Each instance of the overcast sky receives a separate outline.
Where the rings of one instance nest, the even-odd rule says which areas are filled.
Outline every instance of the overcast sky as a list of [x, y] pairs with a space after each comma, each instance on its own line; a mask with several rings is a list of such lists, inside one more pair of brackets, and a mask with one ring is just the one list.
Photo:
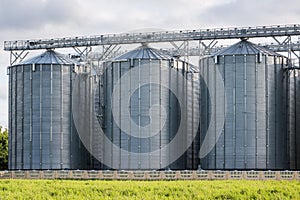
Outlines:
[[59, 37], [73, 36], [96, 35], [111, 33], [121, 33], [136, 30], [151, 28], [159, 30], [170, 30], [193, 29], [231, 27], [288, 24], [296, 24], [300, 22], [300, 1], [296, 0], [205, 0], [0, 0], [0, 100], [0, 125], [8, 126], [8, 104], [7, 100], [8, 82], [6, 73], [6, 69], [9, 64], [9, 53], [3, 51], [3, 42], [6, 40], [29, 39]]

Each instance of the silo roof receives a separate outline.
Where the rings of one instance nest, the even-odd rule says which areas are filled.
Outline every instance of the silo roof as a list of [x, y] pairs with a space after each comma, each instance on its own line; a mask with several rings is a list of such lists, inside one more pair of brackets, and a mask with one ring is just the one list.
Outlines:
[[173, 57], [165, 52], [162, 51], [157, 49], [151, 48], [150, 47], [146, 45], [143, 45], [139, 47], [118, 57], [117, 56], [114, 60], [133, 59], [145, 59], [164, 60], [169, 60], [173, 58]]
[[277, 56], [281, 56], [281, 55], [266, 48], [261, 46], [259, 46], [246, 40], [243, 40], [233, 45], [218, 52], [214, 54], [214, 56], [219, 55], [253, 55], [261, 53], [265, 55]]
[[69, 65], [78, 64], [76, 61], [69, 58], [65, 55], [58, 53], [52, 50], [47, 50], [47, 51], [39, 55], [26, 60], [19, 63], [18, 65], [35, 64], [52, 64], [65, 65]]

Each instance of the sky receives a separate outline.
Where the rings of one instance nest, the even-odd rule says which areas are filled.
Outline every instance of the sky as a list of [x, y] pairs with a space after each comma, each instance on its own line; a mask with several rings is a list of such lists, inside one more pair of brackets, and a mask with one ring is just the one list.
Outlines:
[[3, 45], [4, 41], [11, 40], [50, 38], [77, 36], [83, 36], [130, 32], [136, 30], [174, 30], [218, 28], [235, 27], [241, 27], [271, 25], [298, 24], [300, 21], [300, 1], [296, 0], [218, 0], [105, 0], [0, 0], [0, 126], [8, 127], [8, 78], [6, 74], [10, 53], [3, 51]]

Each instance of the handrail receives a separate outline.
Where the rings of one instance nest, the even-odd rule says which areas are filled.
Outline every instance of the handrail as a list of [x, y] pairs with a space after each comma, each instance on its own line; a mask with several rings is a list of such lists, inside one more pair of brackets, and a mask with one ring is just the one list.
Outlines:
[[51, 39], [41, 39], [25, 40], [5, 41], [4, 44], [4, 50], [7, 51], [30, 50], [59, 48], [82, 47], [105, 45], [130, 44], [139, 43], [156, 43], [160, 42], [183, 41], [201, 40], [224, 39], [244, 38], [259, 37], [265, 37], [288, 36], [300, 35], [300, 24], [295, 24], [293, 25], [262, 26], [254, 27], [228, 28], [206, 29], [192, 30], [170, 31], [158, 32], [136, 33], [114, 34], [95, 36], [74, 37], [70, 37]]

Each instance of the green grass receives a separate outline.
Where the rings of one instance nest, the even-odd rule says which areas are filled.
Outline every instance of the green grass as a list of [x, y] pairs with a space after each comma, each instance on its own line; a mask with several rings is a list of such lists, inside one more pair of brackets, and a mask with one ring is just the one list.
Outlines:
[[300, 199], [300, 181], [240, 181], [236, 180], [232, 181], [100, 181], [54, 180], [0, 180], [0, 199], [76, 199], [161, 199], [247, 199]]

